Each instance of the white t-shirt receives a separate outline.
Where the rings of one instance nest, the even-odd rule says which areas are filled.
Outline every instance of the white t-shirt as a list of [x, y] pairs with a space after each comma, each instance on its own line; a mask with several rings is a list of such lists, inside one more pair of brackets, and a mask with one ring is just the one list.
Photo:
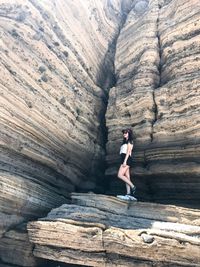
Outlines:
[[125, 155], [127, 152], [128, 144], [124, 143], [126, 144], [123, 144], [120, 148], [120, 154], [124, 153]]
[[[127, 153], [128, 145], [126, 142], [125, 144], [121, 145], [120, 150], [120, 154], [123, 154], [121, 153], [126, 154]], [[130, 155], [131, 157], [131, 152]]]

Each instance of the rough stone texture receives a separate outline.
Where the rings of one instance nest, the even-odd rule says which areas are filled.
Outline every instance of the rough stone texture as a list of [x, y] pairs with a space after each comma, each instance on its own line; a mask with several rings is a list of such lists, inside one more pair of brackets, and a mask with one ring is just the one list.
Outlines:
[[[121, 128], [131, 126], [136, 134], [134, 175], [140, 197], [144, 199], [166, 202], [181, 203], [189, 205], [199, 205], [199, 116], [199, 33], [200, 29], [199, 18], [199, 1], [163, 0], [100, 0], [74, 0], [69, 2], [62, 0], [0, 0], [0, 164], [0, 232], [4, 251], [3, 260], [9, 262], [9, 257], [15, 265], [14, 256], [10, 257], [16, 251], [11, 242], [20, 248], [17, 252], [26, 263], [30, 261], [22, 251], [23, 243], [27, 245], [29, 254], [32, 246], [27, 244], [26, 233], [21, 235], [15, 227], [28, 220], [43, 216], [50, 210], [68, 201], [68, 193], [77, 189], [86, 190], [96, 187], [105, 168], [104, 160], [105, 154], [105, 114], [108, 97], [107, 88], [117, 84], [110, 91], [108, 110], [106, 117], [108, 130], [107, 159], [108, 165], [107, 176], [112, 177], [116, 174], [118, 152], [121, 136]], [[117, 186], [112, 181], [112, 189], [116, 194]], [[149, 237], [143, 233], [143, 238], [148, 241]], [[30, 255], [32, 265], [37, 264]]]
[[[69, 3], [63, 0], [48, 1], [26, 0], [0, 0], [0, 101], [1, 105], [0, 114], [0, 185], [1, 189], [0, 204], [0, 234], [6, 241], [4, 233], [25, 221], [42, 216], [51, 209], [67, 202], [68, 194], [78, 188], [82, 190], [94, 189], [104, 170], [105, 144], [104, 123], [107, 95], [106, 88], [113, 84], [113, 61], [115, 46], [115, 40], [122, 22], [131, 4], [131, 0], [121, 1], [80, 1], [76, 0]], [[6, 253], [3, 258], [6, 262]]]
[[0, 267], [20, 267], [16, 265], [6, 264], [2, 263], [2, 265], [0, 262]]
[[38, 257], [54, 260], [58, 260], [62, 262], [80, 264], [90, 266], [175, 266], [199, 266], [200, 258], [200, 213], [198, 210], [166, 205], [137, 202], [131, 202], [121, 201], [114, 197], [91, 194], [72, 194], [73, 205], [65, 204], [58, 208], [51, 211], [47, 217], [28, 224], [28, 232], [30, 240], [35, 244], [34, 255]]
[[39, 180], [45, 184], [48, 183], [61, 189], [61, 193], [74, 191], [75, 186], [89, 188], [95, 186], [90, 176], [94, 168], [98, 168], [101, 163], [104, 152], [104, 146], [101, 128], [101, 122], [105, 109], [105, 91], [97, 85], [103, 86], [105, 81], [108, 86], [112, 79], [106, 67], [112, 72], [111, 63], [111, 55], [108, 57], [110, 46], [116, 35], [123, 16], [121, 2], [115, 1], [113, 5], [107, 6], [107, 1], [85, 1], [81, 4], [78, 0], [69, 5], [63, 1], [44, 1], [40, 3], [36, 1], [8, 1], [0, 1], [1, 27], [1, 61], [0, 65], [1, 77], [1, 132], [1, 171], [28, 178]]
[[[200, 189], [199, 185], [200, 177], [200, 141], [199, 129], [200, 97], [200, 81], [199, 77], [200, 65], [199, 49], [200, 43], [200, 2], [196, 0], [192, 1], [180, 0], [169, 1], [161, 0], [144, 1], [140, 8], [136, 7], [132, 9], [118, 38], [116, 51], [115, 64], [117, 83], [110, 91], [106, 120], [108, 131], [107, 157], [108, 167], [106, 171], [108, 177], [112, 179], [117, 174], [119, 146], [122, 138], [121, 129], [125, 127], [131, 127], [136, 137], [134, 155], [135, 164], [133, 168], [133, 180], [138, 188], [138, 195], [142, 198], [147, 200], [172, 203], [179, 203], [192, 206], [199, 206], [200, 200]], [[117, 190], [116, 177], [112, 184], [112, 189]]]
[[14, 230], [7, 231], [1, 240], [0, 245], [0, 257], [2, 261], [8, 262], [15, 265], [27, 267], [38, 266], [43, 263], [41, 259], [39, 259], [35, 258], [32, 253], [33, 249], [33, 246], [29, 241], [26, 228], [26, 224], [25, 224], [18, 226], [18, 228]]
[[[30, 243], [25, 223], [24, 223], [20, 225], [19, 225], [13, 230], [7, 231], [1, 240], [0, 244], [0, 267], [17, 267], [21, 266], [28, 267], [35, 267], [33, 266], [42, 267], [80, 267], [76, 265], [72, 266], [68, 264], [61, 264], [60, 262], [52, 261], [35, 257], [34, 258], [33, 251], [34, 245]], [[1, 264], [1, 262], [5, 261], [9, 263], [9, 265], [7, 264]]]
[[2, 154], [1, 159], [3, 170], [13, 173], [25, 174], [35, 177], [35, 172], [40, 172], [40, 177], [49, 174], [48, 180], [57, 178], [56, 185], [69, 192], [73, 190], [75, 186], [86, 188], [94, 187], [94, 181], [90, 181], [94, 168], [98, 168], [101, 163], [104, 153], [104, 142], [101, 129], [101, 124], [105, 110], [105, 93], [102, 88], [112, 82], [111, 46], [123, 17], [121, 2], [115, 0], [112, 6], [106, 1], [85, 1], [81, 4], [78, 0], [69, 5], [62, 0], [56, 1], [24, 1], [1, 1], [0, 11], [1, 17], [1, 63], [0, 67], [1, 75], [1, 101], [2, 109], [1, 144]]

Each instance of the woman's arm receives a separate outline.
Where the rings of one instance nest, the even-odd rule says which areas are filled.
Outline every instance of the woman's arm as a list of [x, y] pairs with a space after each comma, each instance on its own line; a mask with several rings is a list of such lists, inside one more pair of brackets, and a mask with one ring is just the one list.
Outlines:
[[133, 144], [128, 143], [126, 156], [123, 163], [123, 166], [126, 166], [127, 164], [127, 160], [129, 156], [129, 154], [130, 156], [133, 148]]

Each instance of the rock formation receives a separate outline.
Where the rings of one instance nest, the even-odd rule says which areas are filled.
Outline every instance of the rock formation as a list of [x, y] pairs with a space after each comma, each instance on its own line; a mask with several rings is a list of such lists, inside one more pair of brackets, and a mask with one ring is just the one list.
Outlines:
[[[118, 164], [118, 151], [121, 140], [121, 129], [128, 126], [133, 129], [136, 137], [135, 146], [133, 176], [141, 199], [160, 202], [177, 203], [184, 205], [199, 206], [200, 194], [199, 181], [200, 177], [199, 160], [199, 82], [200, 6], [199, 0], [83, 0], [73, 0], [69, 1], [61, 0], [0, 0], [0, 122], [0, 208], [0, 262], [24, 266], [36, 266], [41, 263], [31, 255], [33, 247], [28, 241], [26, 226], [27, 222], [46, 215], [51, 209], [69, 202], [69, 193], [73, 191], [87, 191], [101, 188], [106, 168], [106, 187], [110, 194], [122, 189], [122, 183], [116, 179]], [[15, 253], [22, 261], [16, 260]], [[112, 188], [108, 188], [110, 181]]]
[[172, 203], [179, 203], [192, 206], [199, 206], [200, 194], [199, 180], [200, 176], [199, 158], [200, 154], [200, 128], [199, 114], [200, 108], [199, 89], [200, 85], [199, 74], [200, 59], [199, 52], [200, 38], [199, 34], [200, 30], [200, 1], [191, 1], [181, 0], [171, 1], [152, 0], [143, 2], [143, 6], [133, 8], [128, 15], [126, 22], [120, 33], [117, 43], [115, 62], [116, 77], [117, 83], [110, 91], [106, 119], [108, 130], [107, 158], [108, 166], [106, 173], [111, 178], [117, 174], [119, 146], [122, 138], [121, 130], [126, 127], [132, 127], [136, 138], [134, 158], [135, 164], [133, 171], [134, 180], [138, 188], [140, 196], [147, 200]]
[[157, 204], [121, 201], [114, 197], [91, 194], [72, 194], [73, 204], [65, 204], [58, 208], [51, 211], [46, 218], [28, 224], [29, 240], [35, 244], [34, 255], [38, 257], [61, 261], [66, 263], [79, 264], [89, 266], [140, 266], [144, 267], [151, 266], [199, 266], [200, 258], [200, 211], [180, 207]]
[[[0, 252], [1, 258], [5, 261], [17, 264], [8, 253], [4, 254], [6, 245], [11, 256], [13, 251], [7, 240], [13, 238], [13, 244], [17, 235], [10, 235], [9, 231], [31, 219], [43, 216], [51, 209], [67, 202], [68, 195], [70, 191], [94, 189], [104, 171], [105, 149], [104, 116], [106, 107], [107, 95], [106, 88], [113, 85], [113, 61], [116, 38], [126, 13], [129, 9], [131, 1], [87, 1], [72, 0], [70, 4], [63, 0], [56, 1], [18, 0], [0, 0], [0, 25], [1, 29], [0, 52], [0, 99], [1, 107], [0, 116], [1, 120], [0, 135], [0, 182], [1, 188], [0, 209], [0, 234], [5, 236], [1, 243], [2, 253]], [[21, 261], [22, 266], [28, 264]]]
[[26, 225], [27, 224], [23, 224], [18, 226], [17, 227], [17, 228], [13, 230], [7, 231], [1, 239], [0, 246], [0, 252], [1, 260], [5, 262], [9, 262], [14, 264], [18, 266], [40, 266], [43, 262], [42, 260], [35, 257], [34, 257], [32, 253], [33, 249], [33, 244], [30, 244], [27, 232]]

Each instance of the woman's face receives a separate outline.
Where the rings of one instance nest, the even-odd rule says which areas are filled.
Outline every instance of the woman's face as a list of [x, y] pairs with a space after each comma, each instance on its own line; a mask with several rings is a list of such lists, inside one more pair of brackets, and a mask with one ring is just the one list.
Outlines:
[[123, 137], [127, 139], [128, 137], [128, 132], [124, 132], [123, 135]]

